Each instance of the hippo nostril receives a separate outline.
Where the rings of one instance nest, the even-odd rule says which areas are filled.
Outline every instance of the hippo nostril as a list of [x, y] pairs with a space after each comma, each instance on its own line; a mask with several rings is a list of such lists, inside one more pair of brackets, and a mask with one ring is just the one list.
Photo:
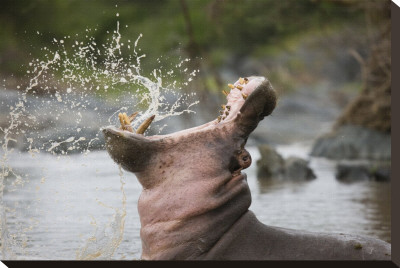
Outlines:
[[247, 150], [243, 149], [241, 153], [238, 158], [239, 164], [243, 169], [248, 168], [251, 164], [252, 161], [251, 156]]
[[252, 160], [250, 155], [248, 151], [244, 149], [242, 149], [237, 151], [236, 160], [237, 158], [237, 165], [242, 169], [248, 168], [251, 164]]
[[239, 149], [241, 150], [236, 151], [234, 155], [231, 158], [229, 165], [229, 170], [233, 173], [237, 173], [244, 169], [248, 168], [251, 165], [252, 161], [251, 156], [248, 151], [244, 149]]

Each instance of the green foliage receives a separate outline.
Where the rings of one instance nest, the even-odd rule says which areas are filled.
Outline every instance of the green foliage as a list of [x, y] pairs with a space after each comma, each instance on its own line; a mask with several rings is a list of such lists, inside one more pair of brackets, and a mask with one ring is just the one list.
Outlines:
[[[30, 60], [41, 56], [42, 52], [40, 48], [46, 46], [50, 47], [53, 39], [61, 39], [67, 36], [85, 35], [85, 29], [98, 29], [92, 33], [99, 44], [105, 41], [116, 27], [116, 21], [120, 22], [121, 27], [120, 31], [123, 37], [134, 40], [143, 32], [143, 37], [138, 45], [149, 58], [155, 59], [161, 56], [172, 64], [189, 55], [187, 49], [190, 39], [187, 22], [184, 20], [181, 2], [177, 0], [137, 0], [133, 1], [123, 0], [18, 0], [2, 0], [0, 6], [0, 72], [4, 74], [25, 74], [25, 67]], [[329, 25], [361, 19], [361, 11], [353, 9], [333, 1], [293, 0], [286, 1], [266, 0], [245, 1], [241, 0], [222, 1], [216, 0], [186, 0], [193, 32], [193, 38], [200, 49], [198, 57], [212, 57], [206, 61], [217, 66], [232, 56], [243, 56], [262, 51], [273, 53], [285, 38]], [[159, 66], [157, 60], [146, 61], [145, 69], [151, 70]]]

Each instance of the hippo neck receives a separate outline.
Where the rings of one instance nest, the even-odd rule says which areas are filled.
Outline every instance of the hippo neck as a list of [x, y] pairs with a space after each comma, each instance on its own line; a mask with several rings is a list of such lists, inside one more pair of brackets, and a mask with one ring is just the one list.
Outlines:
[[150, 167], [141, 172], [135, 173], [143, 188], [138, 204], [138, 210], [141, 222], [142, 259], [195, 259], [200, 257], [210, 250], [213, 246], [248, 209], [251, 203], [251, 194], [244, 174], [240, 173], [241, 167], [236, 156], [238, 151], [244, 151], [245, 138], [236, 136], [232, 123], [213, 128], [212, 131], [204, 129], [169, 139], [164, 139], [156, 154], [149, 161]]
[[[226, 185], [211, 183], [203, 178], [199, 178], [185, 183], [185, 189], [189, 189], [186, 196], [191, 198], [183, 198], [179, 193], [185, 190], [178, 185], [169, 185], [169, 187], [159, 187], [149, 190], [143, 190], [138, 203], [138, 207], [141, 223], [142, 259], [197, 259], [205, 255], [248, 209], [251, 203], [251, 195], [246, 181], [233, 182], [229, 181]], [[224, 178], [214, 178], [214, 181], [223, 181]], [[228, 174], [221, 174], [222, 177]], [[167, 189], [176, 189], [171, 191]]]

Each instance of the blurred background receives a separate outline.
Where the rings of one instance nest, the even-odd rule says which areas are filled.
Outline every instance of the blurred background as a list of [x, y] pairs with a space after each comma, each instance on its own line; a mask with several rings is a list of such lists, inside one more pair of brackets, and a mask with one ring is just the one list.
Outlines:
[[[119, 169], [106, 154], [100, 128], [118, 120], [115, 113], [124, 103], [135, 102], [136, 86], [113, 82], [107, 90], [89, 90], [76, 84], [73, 90], [74, 98], [70, 98], [71, 82], [63, 79], [64, 72], [61, 65], [47, 73], [46, 79], [33, 79], [37, 73], [35, 62], [49, 61], [50, 49], [68, 40], [84, 47], [83, 39], [93, 38], [97, 44], [108, 44], [112, 34], [119, 34], [132, 44], [140, 37], [137, 47], [145, 56], [140, 63], [142, 75], [150, 77], [153, 70], [163, 69], [163, 84], [177, 85], [174, 90], [185, 96], [196, 92], [192, 100], [200, 102], [190, 108], [196, 113], [185, 113], [166, 120], [164, 128], [151, 128], [148, 134], [168, 133], [214, 120], [226, 97], [220, 92], [240, 77], [255, 75], [267, 76], [280, 98], [273, 114], [264, 119], [250, 137], [247, 145], [253, 157], [253, 164], [248, 170], [248, 179], [253, 197], [252, 209], [264, 224], [314, 231], [354, 233], [376, 237], [390, 242], [391, 231], [390, 184], [391, 138], [391, 33], [390, 0], [259, 0], [255, 1], [193, 0], [126, 1], [94, 0], [50, 0], [21, 1], [2, 0], [0, 6], [0, 129], [2, 165], [1, 189], [2, 215], [2, 258], [72, 259], [97, 258], [134, 259], [140, 257], [139, 223], [135, 205], [141, 189], [130, 174], [125, 174], [126, 182], [120, 183]], [[105, 212], [105, 206], [99, 206], [97, 194], [101, 195], [112, 209]], [[84, 78], [98, 77], [94, 69], [85, 69]], [[106, 55], [98, 55], [96, 65], [107, 65]], [[115, 226], [119, 228], [99, 234], [100, 226]], [[74, 46], [64, 46], [65, 53], [74, 56]], [[122, 57], [128, 58], [133, 50], [121, 50]], [[121, 190], [128, 198], [127, 207], [124, 198], [121, 206]], [[94, 225], [96, 229], [90, 237], [85, 235]], [[97, 79], [94, 83], [101, 86], [106, 80]], [[74, 72], [79, 72], [81, 66], [76, 63]], [[181, 64], [185, 71], [175, 71]], [[118, 216], [107, 222], [110, 215]], [[86, 199], [94, 202], [91, 208]], [[82, 187], [83, 179], [89, 181]], [[89, 237], [97, 238], [96, 244]], [[79, 225], [72, 226], [80, 218]]]

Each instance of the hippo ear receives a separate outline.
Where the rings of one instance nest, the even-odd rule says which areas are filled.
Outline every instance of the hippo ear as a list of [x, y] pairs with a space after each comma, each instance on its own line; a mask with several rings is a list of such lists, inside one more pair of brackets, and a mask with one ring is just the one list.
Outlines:
[[274, 109], [276, 105], [277, 99], [276, 93], [269, 81], [265, 79], [247, 98], [240, 110], [240, 113], [235, 120], [235, 124], [237, 125], [239, 131], [239, 135], [247, 138], [250, 134], [257, 126], [260, 121], [266, 116], [270, 115]]
[[156, 147], [153, 141], [150, 140], [139, 134], [136, 134], [121, 130], [114, 127], [109, 127], [102, 130], [105, 136], [106, 148], [109, 154], [114, 161], [122, 166], [125, 170], [136, 173], [144, 171], [147, 168], [152, 157], [156, 151]]

